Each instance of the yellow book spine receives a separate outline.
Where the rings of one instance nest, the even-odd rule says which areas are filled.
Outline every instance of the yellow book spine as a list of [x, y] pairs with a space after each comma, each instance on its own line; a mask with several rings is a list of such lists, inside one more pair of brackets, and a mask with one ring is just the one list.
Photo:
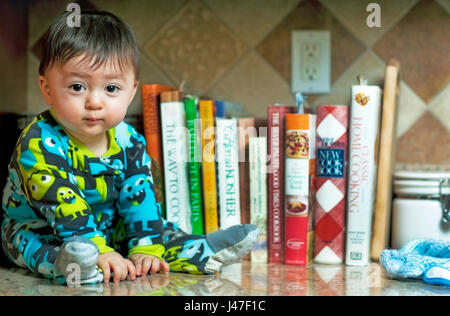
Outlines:
[[199, 108], [202, 130], [202, 174], [203, 186], [204, 208], [205, 230], [206, 234], [217, 231], [219, 227], [218, 222], [217, 193], [216, 181], [215, 152], [214, 137], [215, 139], [214, 112], [213, 100], [200, 100], [199, 104]]

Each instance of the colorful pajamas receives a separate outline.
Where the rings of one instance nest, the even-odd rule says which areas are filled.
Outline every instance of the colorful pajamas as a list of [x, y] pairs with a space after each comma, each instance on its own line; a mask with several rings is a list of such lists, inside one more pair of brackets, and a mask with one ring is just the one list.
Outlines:
[[150, 159], [146, 152], [145, 139], [131, 126], [123, 122], [108, 132], [109, 150], [101, 157], [97, 157], [82, 144], [67, 135], [49, 110], [38, 115], [23, 131], [18, 141], [9, 166], [9, 177], [3, 193], [4, 221], [1, 228], [1, 240], [3, 249], [10, 260], [18, 266], [26, 268], [39, 275], [64, 282], [64, 278], [54, 265], [61, 245], [75, 236], [85, 237], [95, 243], [101, 254], [116, 250], [125, 257], [135, 253], [142, 253], [155, 256], [169, 263], [171, 270], [198, 274], [219, 272], [222, 266], [237, 261], [251, 249], [257, 238], [258, 230], [255, 225], [239, 225], [203, 236], [187, 235], [178, 226], [161, 218], [160, 205], [156, 202], [150, 166]]
[[46, 111], [37, 116], [31, 124], [26, 127], [17, 143], [9, 168], [9, 178], [3, 194], [3, 208], [5, 212], [5, 219], [2, 228], [2, 247], [11, 261], [20, 266], [47, 277], [56, 277], [57, 273], [53, 267], [58, 247], [66, 240], [75, 235], [85, 237], [93, 241], [98, 247], [101, 253], [117, 250], [125, 256], [137, 252], [150, 254], [161, 258], [164, 252], [163, 235], [176, 231], [177, 227], [163, 219], [160, 214], [160, 207], [155, 198], [149, 158], [145, 150], [145, 139], [131, 126], [123, 122], [113, 129], [108, 131], [110, 145], [106, 154], [101, 157], [97, 157], [75, 139], [69, 137], [53, 117], [51, 111]]

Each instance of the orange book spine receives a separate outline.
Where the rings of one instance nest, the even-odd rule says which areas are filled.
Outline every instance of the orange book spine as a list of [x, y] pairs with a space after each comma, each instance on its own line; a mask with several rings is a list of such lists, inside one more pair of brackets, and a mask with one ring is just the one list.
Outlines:
[[311, 263], [312, 259], [313, 241], [314, 232], [313, 229], [313, 202], [315, 166], [315, 140], [316, 116], [312, 114], [300, 114], [286, 113], [285, 158], [285, 264], [305, 265]]
[[202, 173], [203, 187], [204, 209], [204, 216], [205, 230], [206, 234], [217, 231], [219, 227], [218, 218], [217, 192], [216, 179], [215, 154], [215, 147], [214, 140], [215, 136], [214, 115], [214, 105], [212, 100], [200, 100], [199, 104], [199, 108], [202, 130]]
[[159, 84], [144, 84], [141, 86], [142, 102], [142, 110], [144, 131], [144, 135], [146, 140], [147, 146], [146, 150], [151, 160], [151, 170], [154, 182], [155, 194], [156, 201], [160, 204], [162, 216], [166, 218], [164, 194], [164, 180], [163, 165], [161, 125], [160, 120], [160, 98], [161, 92], [175, 90], [175, 88]]

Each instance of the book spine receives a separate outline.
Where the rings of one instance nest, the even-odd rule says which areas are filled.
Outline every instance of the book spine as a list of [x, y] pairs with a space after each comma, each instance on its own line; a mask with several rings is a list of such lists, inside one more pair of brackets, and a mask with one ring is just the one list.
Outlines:
[[238, 131], [239, 153], [239, 168], [240, 190], [241, 223], [246, 224], [250, 223], [250, 188], [248, 184], [250, 182], [249, 175], [249, 137], [257, 136], [255, 125], [255, 118], [238, 118]]
[[199, 107], [202, 129], [202, 177], [204, 206], [204, 212], [205, 230], [206, 234], [217, 231], [219, 227], [218, 220], [217, 190], [216, 181], [215, 152], [215, 138], [214, 115], [214, 106], [212, 100], [199, 100]]
[[286, 117], [285, 172], [285, 264], [305, 265], [311, 262], [312, 258], [313, 240], [312, 219], [313, 221], [313, 187], [315, 171], [315, 136], [316, 116], [312, 114], [301, 114], [287, 113]]
[[163, 159], [161, 138], [160, 109], [160, 96], [161, 92], [175, 90], [171, 87], [158, 84], [144, 84], [141, 86], [142, 104], [142, 110], [144, 133], [147, 144], [147, 152], [151, 160], [151, 170], [154, 182], [155, 194], [155, 198], [161, 207], [161, 216], [166, 217], [166, 210], [164, 196], [164, 184]]
[[184, 102], [186, 115], [186, 125], [189, 133], [188, 138], [189, 160], [188, 165], [189, 169], [190, 199], [191, 211], [192, 233], [196, 235], [203, 235], [204, 233], [203, 216], [201, 179], [200, 142], [201, 126], [199, 120], [197, 120], [197, 104], [195, 99], [191, 98], [187, 98]]
[[[164, 167], [166, 195], [167, 220], [179, 226], [186, 233], [191, 234], [192, 232], [190, 203], [189, 198], [189, 187], [187, 165], [187, 141], [186, 122], [184, 106], [183, 102], [173, 97], [167, 101], [162, 100], [161, 105], [161, 120], [164, 162]], [[172, 94], [172, 92], [163, 92], [162, 96], [165, 94]]]
[[225, 118], [225, 105], [223, 101], [215, 100], [213, 104], [214, 104], [214, 116], [217, 118]]
[[346, 256], [345, 261], [347, 265], [367, 265], [369, 261], [372, 215], [373, 211], [376, 181], [377, 143], [379, 129], [379, 118], [381, 103], [381, 89], [377, 86], [352, 86], [352, 102], [350, 122], [349, 167], [348, 197], [347, 210]]
[[339, 106], [325, 105], [317, 107], [316, 149], [317, 147], [316, 192], [315, 217], [314, 262], [328, 264], [338, 264], [343, 263], [344, 255], [346, 194], [347, 151], [348, 123], [348, 106]]
[[251, 256], [250, 260], [253, 262], [266, 263], [268, 260], [267, 235], [267, 164], [267, 138], [262, 136], [259, 137], [250, 137], [249, 141], [250, 185], [250, 214], [251, 224], [256, 225], [259, 229], [259, 234], [257, 242], [251, 252]]
[[240, 207], [239, 186], [238, 148], [237, 137], [237, 122], [236, 118], [226, 119], [217, 118], [216, 122], [217, 128], [217, 143], [218, 176], [219, 192], [219, 202], [220, 228], [223, 229], [241, 223]]
[[269, 263], [282, 263], [284, 256], [284, 153], [285, 131], [285, 117], [286, 113], [290, 113], [295, 111], [295, 107], [291, 107], [283, 105], [275, 106], [271, 104], [268, 108], [268, 120], [267, 124], [268, 130], [268, 156], [269, 160], [268, 169], [268, 241]]

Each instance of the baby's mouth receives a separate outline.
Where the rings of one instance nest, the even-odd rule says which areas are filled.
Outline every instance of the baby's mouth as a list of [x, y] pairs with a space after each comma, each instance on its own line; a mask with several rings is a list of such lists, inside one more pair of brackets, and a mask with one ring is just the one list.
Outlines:
[[103, 120], [99, 118], [85, 118], [84, 120], [88, 122], [89, 123], [94, 124], [99, 122]]

